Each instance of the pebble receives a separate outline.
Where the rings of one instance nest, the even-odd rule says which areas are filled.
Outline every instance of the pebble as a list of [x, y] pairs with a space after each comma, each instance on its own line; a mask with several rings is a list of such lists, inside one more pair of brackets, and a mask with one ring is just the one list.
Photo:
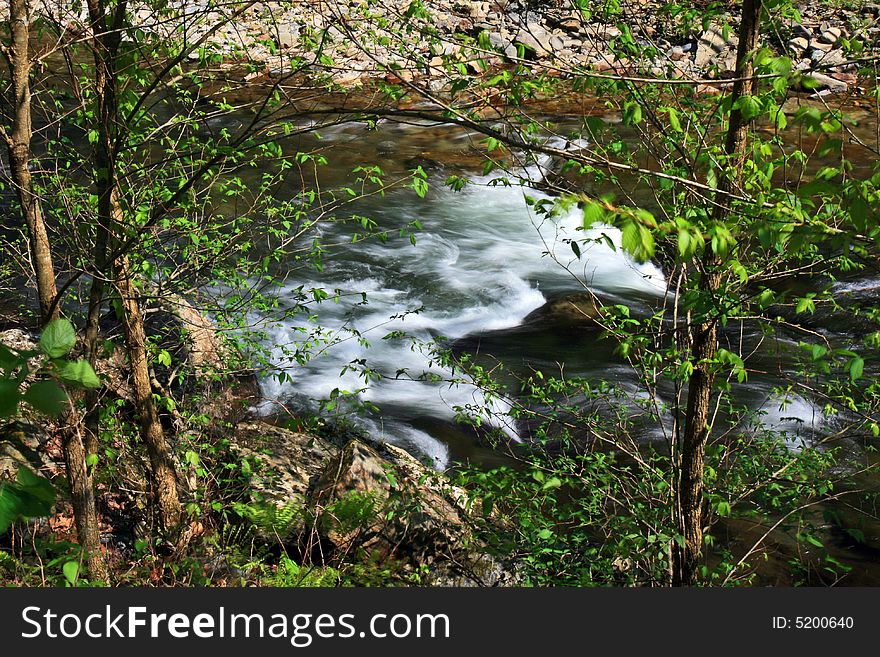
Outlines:
[[787, 43], [787, 47], [789, 51], [797, 55], [799, 55], [806, 51], [809, 46], [809, 40], [803, 36], [799, 36], [789, 40]]
[[674, 46], [669, 53], [669, 57], [674, 61], [679, 61], [687, 57], [687, 54], [681, 46]]

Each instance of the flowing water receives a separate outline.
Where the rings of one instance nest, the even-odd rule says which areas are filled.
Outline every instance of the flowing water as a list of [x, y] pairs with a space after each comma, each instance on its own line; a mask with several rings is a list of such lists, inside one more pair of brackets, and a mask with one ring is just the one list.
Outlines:
[[[474, 154], [472, 137], [456, 129], [382, 123], [377, 130], [355, 122], [322, 131], [320, 143], [307, 139], [296, 148], [326, 147], [332, 167], [321, 174], [323, 188], [347, 184], [346, 173], [358, 165], [379, 164], [391, 179], [420, 163], [430, 170], [430, 191], [422, 200], [412, 190], [400, 189], [357, 203], [356, 213], [374, 218], [389, 239], [351, 242], [350, 226], [330, 222], [322, 229], [324, 241], [337, 245], [328, 253], [323, 271], [301, 270], [286, 280], [290, 298], [314, 287], [337, 291], [337, 296], [310, 307], [311, 317], [268, 326], [274, 365], [290, 373], [291, 381], [263, 378], [264, 413], [276, 413], [280, 402], [293, 412], [314, 409], [341, 389], [353, 395], [333, 404], [374, 438], [397, 444], [441, 470], [465, 460], [490, 465], [504, 458], [481, 441], [480, 433], [455, 421], [462, 410], [513, 439], [527, 441], [529, 429], [510, 418], [511, 399], [488, 395], [479, 387], [460, 380], [458, 373], [421, 344], [436, 340], [460, 353], [476, 353], [486, 367], [501, 361], [507, 370], [522, 374], [536, 370], [609, 382], [628, 393], [634, 408], [645, 395], [635, 375], [594, 328], [535, 319], [533, 313], [551, 299], [590, 289], [606, 304], [626, 304], [634, 315], [645, 315], [667, 295], [665, 274], [657, 264], [636, 264], [619, 249], [619, 233], [611, 228], [580, 231], [581, 215], [576, 209], [552, 219], [536, 213], [526, 200], [547, 198], [527, 185], [501, 185], [491, 176], [474, 175], [483, 161]], [[770, 337], [746, 322], [730, 324], [721, 334], [722, 345], [749, 354], [749, 383], [734, 386], [735, 400], [755, 412], [736, 430], [771, 429], [794, 451], [821, 441], [842, 448], [845, 465], [871, 462], [874, 458], [864, 447], [871, 437], [843, 430], [847, 417], [825, 414], [824, 402], [787, 385], [798, 378], [793, 364], [803, 332], [783, 327]], [[831, 502], [815, 508], [828, 554], [853, 566], [847, 584], [880, 584], [880, 523], [874, 511]], [[771, 584], [793, 584], [789, 560], [803, 556], [805, 546], [777, 531], [767, 540], [768, 558], [759, 568], [760, 581]], [[796, 319], [806, 328], [840, 346], [854, 348], [873, 327], [818, 309], [813, 317]], [[877, 124], [868, 113], [856, 113], [858, 121], [846, 146], [857, 176], [870, 174], [876, 158], [856, 142], [877, 143]], [[880, 273], [868, 271], [835, 284], [844, 304], [873, 305], [880, 301]], [[730, 549], [746, 551], [767, 529], [759, 523], [733, 521], [717, 529]], [[308, 363], [291, 363], [284, 349], [319, 331], [326, 342]], [[645, 441], [662, 440], [673, 419], [667, 415], [643, 424], [637, 437]], [[525, 162], [518, 172], [538, 183], [551, 161]], [[442, 184], [449, 173], [468, 173], [471, 183], [457, 193]], [[569, 242], [603, 235], [609, 239], [583, 246], [578, 259]], [[792, 132], [788, 141], [809, 153], [817, 143]], [[660, 382], [657, 393], [661, 404], [673, 401], [672, 383]], [[649, 202], [650, 197], [634, 185], [626, 191], [633, 203]], [[878, 488], [875, 475], [854, 482], [868, 491]], [[806, 278], [794, 282], [802, 294], [814, 288], [816, 281]], [[865, 376], [880, 375], [877, 363], [867, 358]], [[412, 244], [407, 231], [416, 219], [421, 225]], [[865, 537], [856, 541], [846, 527], [861, 527]], [[370, 407], [355, 414], [352, 399]], [[821, 573], [809, 583], [830, 583]], [[781, 172], [789, 180], [800, 172]]]
[[[341, 184], [344, 172], [359, 164], [379, 164], [391, 178], [418, 163], [452, 163], [431, 170], [429, 194], [422, 200], [411, 190], [399, 189], [358, 203], [357, 212], [375, 219], [389, 235], [387, 242], [368, 240], [351, 243], [349, 226], [330, 223], [323, 228], [323, 240], [337, 245], [328, 255], [324, 269], [287, 280], [291, 297], [301, 288], [319, 287], [338, 291], [338, 298], [314, 305], [314, 316], [270, 328], [274, 363], [292, 374], [292, 382], [264, 378], [265, 412], [275, 412], [278, 401], [294, 409], [311, 408], [340, 391], [352, 392], [349, 402], [336, 405], [350, 410], [352, 399], [375, 407], [350, 417], [376, 438], [398, 444], [442, 469], [457, 460], [473, 457], [491, 461], [494, 455], [478, 446], [473, 433], [454, 424], [458, 411], [469, 410], [485, 425], [500, 429], [516, 440], [524, 438], [524, 430], [507, 415], [511, 403], [503, 398], [488, 397], [475, 385], [448, 382], [458, 373], [439, 363], [433, 352], [412, 343], [436, 340], [493, 356], [513, 368], [556, 368], [564, 362], [567, 374], [610, 380], [638, 395], [637, 380], [598, 333], [581, 327], [563, 329], [550, 325], [523, 324], [526, 318], [550, 299], [589, 288], [605, 303], [621, 303], [642, 314], [666, 295], [665, 273], [654, 263], [638, 265], [619, 250], [619, 232], [606, 227], [583, 232], [578, 209], [550, 219], [537, 213], [525, 200], [547, 198], [527, 185], [499, 185], [495, 177], [470, 174], [470, 184], [458, 193], [441, 184], [451, 170], [473, 167], [467, 156], [472, 137], [454, 128], [385, 124], [369, 131], [364, 123], [347, 123], [320, 133], [334, 169], [325, 175], [324, 185]], [[780, 431], [792, 449], [835, 429], [819, 403], [794, 392], [780, 396], [772, 391], [792, 370], [788, 362], [800, 336], [782, 332], [769, 341], [754, 328], [732, 326], [724, 338], [755, 348], [750, 365], [767, 373], [753, 375], [737, 396], [760, 416], [752, 422]], [[307, 364], [290, 364], [283, 349], [320, 327], [328, 344]], [[861, 279], [844, 283], [855, 298], [871, 297], [877, 290], [876, 281]], [[538, 182], [550, 162], [542, 159], [520, 169], [527, 179]], [[583, 247], [577, 259], [568, 242], [602, 235], [609, 238]], [[827, 334], [847, 339], [848, 327], [822, 327]], [[422, 225], [413, 244], [405, 230], [416, 220]], [[673, 390], [660, 386], [661, 401], [670, 401]], [[662, 436], [663, 426], [654, 426], [645, 439]], [[410, 339], [395, 337], [385, 339], [392, 332], [404, 332]], [[870, 138], [873, 127], [863, 125], [864, 138]], [[871, 162], [865, 159], [856, 166], [867, 170]]]
[[[386, 242], [369, 240], [334, 248], [322, 273], [289, 281], [290, 289], [318, 286], [341, 291], [341, 301], [325, 301], [315, 308], [319, 324], [341, 338], [308, 363], [293, 370], [293, 384], [264, 380], [264, 393], [271, 399], [302, 406], [329, 397], [335, 389], [357, 391], [356, 399], [376, 405], [380, 412], [355, 419], [375, 436], [403, 446], [444, 469], [455, 454], [450, 454], [449, 431], [458, 409], [473, 409], [482, 421], [518, 439], [519, 429], [507, 414], [509, 402], [496, 398], [490, 400], [474, 385], [448, 382], [456, 376], [450, 368], [439, 365], [429, 350], [415, 347], [411, 338], [382, 339], [395, 330], [421, 342], [442, 338], [449, 342], [519, 327], [528, 314], [544, 305], [549, 296], [581, 289], [583, 280], [604, 299], [627, 304], [661, 298], [667, 292], [664, 274], [654, 263], [638, 265], [604, 241], [584, 247], [581, 259], [576, 258], [567, 240], [595, 237], [603, 232], [619, 247], [619, 231], [607, 227], [584, 233], [579, 209], [553, 218], [541, 217], [524, 200], [547, 198], [528, 186], [493, 184], [494, 176], [470, 176], [470, 183], [458, 193], [442, 185], [443, 176], [438, 173], [430, 178], [431, 192], [422, 200], [411, 190], [398, 190], [376, 201], [361, 204], [357, 211], [375, 219], [393, 236]], [[272, 344], [289, 345], [316, 324], [305, 319], [274, 328]], [[347, 365], [364, 362], [379, 375], [366, 383], [354, 369], [340, 375]], [[322, 237], [331, 242], [345, 242], [345, 225], [330, 225]], [[398, 231], [417, 219], [421, 225], [414, 244]], [[390, 151], [408, 147], [404, 140], [392, 142], [382, 138], [379, 146]], [[534, 177], [541, 175], [540, 162], [525, 173]], [[285, 364], [281, 347], [275, 350], [276, 364]], [[425, 374], [438, 376], [440, 381], [427, 381]], [[560, 352], [556, 358], [564, 361], [570, 354]], [[354, 134], [359, 126], [346, 126]]]

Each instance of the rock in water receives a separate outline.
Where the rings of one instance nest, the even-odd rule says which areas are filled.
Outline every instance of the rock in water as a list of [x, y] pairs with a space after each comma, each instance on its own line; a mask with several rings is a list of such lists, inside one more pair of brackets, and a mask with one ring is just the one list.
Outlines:
[[587, 292], [571, 294], [548, 301], [545, 305], [529, 314], [524, 320], [524, 324], [541, 324], [550, 323], [568, 326], [598, 326], [597, 320], [600, 316], [599, 308], [602, 303], [592, 294]]

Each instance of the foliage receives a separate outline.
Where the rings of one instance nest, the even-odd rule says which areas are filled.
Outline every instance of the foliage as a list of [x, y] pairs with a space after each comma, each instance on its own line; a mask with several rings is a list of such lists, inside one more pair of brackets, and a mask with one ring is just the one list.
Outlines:
[[[40, 337], [38, 351], [12, 349], [0, 343], [0, 419], [17, 416], [19, 404], [25, 402], [39, 413], [54, 417], [61, 414], [69, 398], [64, 385], [87, 389], [100, 388], [100, 381], [89, 363], [83, 359], [70, 360], [65, 358], [75, 345], [76, 337], [73, 325], [67, 319], [60, 319], [47, 324]], [[40, 380], [32, 380], [39, 376]]]
[[27, 519], [49, 515], [55, 502], [55, 490], [51, 483], [46, 479], [37, 475], [25, 466], [21, 466], [18, 471], [17, 480], [13, 482], [0, 482], [0, 534], [5, 533], [13, 523], [23, 518]]

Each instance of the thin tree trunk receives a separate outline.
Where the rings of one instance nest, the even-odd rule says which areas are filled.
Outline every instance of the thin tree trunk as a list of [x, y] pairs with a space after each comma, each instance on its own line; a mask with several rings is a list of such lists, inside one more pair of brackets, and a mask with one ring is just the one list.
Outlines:
[[[104, 299], [105, 287], [104, 275], [108, 268], [105, 261], [108, 249], [107, 242], [108, 235], [106, 230], [99, 228], [97, 232], [92, 264], [96, 273], [92, 276], [89, 298], [89, 304], [84, 337], [86, 357], [94, 369], [97, 360], [98, 350], [98, 340], [100, 333], [100, 317]], [[88, 390], [85, 399], [86, 408], [84, 422], [86, 430], [86, 449], [89, 454], [98, 453], [100, 429], [99, 407], [100, 391], [96, 390]]]
[[[10, 134], [7, 139], [12, 176], [28, 230], [29, 247], [36, 280], [41, 319], [43, 326], [60, 315], [54, 269], [48, 236], [39, 199], [34, 192], [29, 166], [33, 133], [31, 114], [30, 75], [32, 64], [29, 51], [30, 31], [30, 15], [26, 0], [11, 0], [9, 7], [12, 36], [9, 63], [13, 89], [13, 119]], [[86, 454], [79, 429], [80, 415], [72, 406], [64, 415], [61, 423], [62, 445], [78, 540], [85, 554], [88, 572], [92, 579], [106, 581], [109, 576], [101, 548], [93, 479], [87, 465]]]
[[63, 451], [69, 484], [78, 540], [85, 554], [89, 576], [93, 580], [108, 581], [108, 570], [101, 548], [93, 480], [86, 461], [86, 451], [81, 434], [76, 425], [79, 415], [75, 410], [66, 416], [65, 425], [62, 430]]
[[[95, 155], [96, 180], [99, 203], [95, 263], [105, 270], [109, 267], [114, 286], [120, 297], [122, 308], [122, 319], [131, 372], [133, 393], [140, 426], [140, 435], [150, 456], [152, 497], [157, 507], [161, 527], [171, 530], [179, 523], [182, 511], [179, 499], [175, 464], [166, 440], [153, 397], [144, 325], [136, 288], [133, 283], [127, 257], [124, 253], [111, 254], [123, 241], [123, 214], [120, 202], [116, 165], [116, 136], [119, 123], [115, 63], [121, 36], [120, 30], [125, 13], [125, 2], [116, 5], [112, 29], [107, 29], [107, 7], [99, 0], [87, 0], [94, 35], [93, 44], [96, 90], [98, 101], [98, 140]], [[94, 295], [90, 302], [89, 336], [96, 335], [102, 288], [93, 286]], [[98, 271], [100, 277], [108, 272]]]
[[9, 63], [12, 85], [14, 114], [10, 134], [6, 137], [12, 176], [28, 230], [30, 254], [35, 275], [42, 325], [59, 317], [59, 309], [55, 301], [57, 294], [54, 269], [48, 237], [39, 199], [34, 193], [29, 169], [32, 133], [30, 82], [29, 78], [32, 65], [29, 52], [30, 22], [27, 0], [11, 0], [9, 7], [11, 46], [9, 54]]
[[153, 494], [158, 505], [160, 520], [163, 528], [170, 529], [179, 524], [182, 508], [179, 500], [176, 469], [172, 455], [168, 447], [153, 396], [146, 346], [146, 335], [136, 289], [132, 282], [127, 258], [121, 255], [114, 264], [115, 284], [121, 300], [127, 347], [130, 364], [133, 390], [140, 423], [140, 435], [147, 448], [151, 462]]
[[[692, 360], [695, 368], [689, 379], [685, 427], [680, 454], [680, 472], [677, 490], [677, 512], [684, 545], [676, 545], [673, 551], [672, 582], [674, 586], [691, 585], [696, 581], [698, 566], [703, 543], [703, 500], [705, 447], [708, 439], [714, 375], [712, 362], [717, 354], [717, 319], [711, 313], [694, 329], [692, 337]], [[754, 69], [751, 58], [758, 46], [762, 0], [744, 0], [737, 52], [736, 79], [732, 92], [732, 104], [743, 96], [755, 94]], [[721, 175], [719, 189], [729, 192], [739, 179], [748, 143], [748, 122], [737, 108], [731, 111], [724, 149], [728, 157], [727, 166], [734, 170], [734, 174]], [[723, 275], [721, 259], [707, 246], [701, 265], [699, 288], [703, 296], [714, 301], [721, 286]], [[715, 220], [725, 220], [729, 211], [718, 202], [713, 213]]]

